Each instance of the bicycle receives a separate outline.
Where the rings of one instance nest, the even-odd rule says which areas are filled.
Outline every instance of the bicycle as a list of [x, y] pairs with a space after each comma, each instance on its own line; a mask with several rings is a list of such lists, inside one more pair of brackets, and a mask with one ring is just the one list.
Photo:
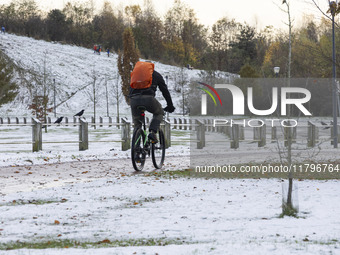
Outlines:
[[158, 137], [158, 142], [154, 143], [148, 139], [148, 133], [146, 128], [145, 117], [145, 112], [146, 108], [143, 106], [138, 106], [137, 109], [139, 109], [141, 113], [141, 119], [140, 121], [142, 125], [140, 128], [136, 128], [133, 133], [131, 149], [131, 157], [133, 166], [136, 171], [141, 171], [145, 165], [146, 157], [147, 155], [149, 158], [151, 153], [153, 165], [157, 169], [161, 169], [163, 165], [165, 157], [165, 141], [163, 132], [160, 128], [157, 133]]

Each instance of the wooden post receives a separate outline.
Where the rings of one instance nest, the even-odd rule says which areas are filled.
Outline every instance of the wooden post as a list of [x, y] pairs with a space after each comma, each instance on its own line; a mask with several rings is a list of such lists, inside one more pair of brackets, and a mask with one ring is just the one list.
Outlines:
[[171, 123], [169, 121], [165, 120], [164, 123], [162, 123], [160, 127], [163, 132], [165, 141], [165, 148], [169, 148], [171, 145]]
[[112, 117], [109, 117], [108, 120], [109, 120], [109, 124], [108, 127], [112, 127]]
[[239, 148], [239, 125], [237, 124], [233, 124], [232, 129], [232, 134], [230, 147], [233, 149], [235, 149]]
[[32, 148], [33, 152], [37, 152], [42, 150], [42, 124], [38, 119], [32, 118]]
[[316, 125], [314, 124], [310, 121], [308, 121], [308, 136], [307, 143], [308, 147], [314, 147], [316, 146], [316, 142], [318, 137], [317, 137], [318, 135], [318, 131]]
[[[333, 121], [331, 121], [331, 125], [330, 123], [331, 126], [331, 130], [330, 128], [331, 134], [331, 145], [333, 145]], [[340, 126], [338, 126], [338, 133], [337, 131], [338, 135], [338, 143], [340, 143]]]
[[186, 130], [188, 130], [187, 123], [187, 119], [182, 120], [184, 121], [184, 125], [183, 129]]
[[264, 147], [266, 144], [266, 126], [265, 124], [261, 127], [259, 127], [260, 132], [258, 133], [260, 133], [260, 137], [258, 138], [260, 138], [258, 143], [258, 147]]
[[189, 130], [194, 130], [192, 126], [192, 120], [190, 118], [188, 122], [189, 124]]
[[286, 148], [288, 146], [288, 142], [289, 132], [291, 137], [291, 142], [294, 143], [296, 143], [297, 135], [297, 127], [284, 127], [284, 140], [285, 140], [284, 144]]
[[103, 117], [99, 117], [99, 118], [100, 125], [98, 126], [103, 127]]
[[296, 143], [297, 139], [297, 127], [293, 127], [292, 142], [292, 143]]
[[182, 130], [182, 120], [183, 119], [179, 118], [179, 129]]
[[79, 118], [79, 124], [80, 122], [79, 129], [79, 151], [84, 151], [88, 149], [88, 122], [82, 118]]
[[74, 116], [73, 115], [73, 120], [74, 126], [76, 126], [77, 120], [78, 119]]
[[11, 120], [10, 117], [7, 117], [7, 124], [11, 124]]
[[253, 140], [257, 142], [260, 140], [260, 128], [258, 127], [253, 127]]
[[174, 125], [173, 129], [177, 129], [177, 120], [178, 119], [174, 118]]
[[92, 115], [91, 118], [92, 127], [95, 127], [95, 119]]
[[26, 124], [27, 124], [27, 118], [25, 116], [23, 119], [23, 123]]
[[116, 120], [117, 126], [116, 124], [117, 129], [120, 129], [120, 124], [119, 126], [120, 120], [118, 116], [117, 115]]
[[19, 119], [20, 118], [16, 117], [16, 124], [19, 124]]
[[196, 125], [197, 141], [197, 149], [203, 149], [205, 145], [205, 127], [204, 123], [198, 120], [196, 120], [196, 123], [197, 127]]
[[63, 118], [65, 119], [65, 126], [69, 126], [68, 125], [69, 122], [68, 117]]
[[3, 119], [4, 118], [0, 117], [0, 124], [1, 124], [5, 123], [3, 121]]
[[277, 127], [272, 126], [271, 129], [271, 142], [273, 143], [277, 141]]
[[122, 126], [121, 139], [122, 137], [122, 151], [126, 151], [130, 149], [131, 147], [131, 143], [130, 126], [130, 122], [129, 122], [123, 118], [121, 120], [123, 125]]
[[239, 126], [239, 138], [240, 142], [242, 139], [244, 142], [245, 138], [245, 135], [244, 126], [240, 125]]

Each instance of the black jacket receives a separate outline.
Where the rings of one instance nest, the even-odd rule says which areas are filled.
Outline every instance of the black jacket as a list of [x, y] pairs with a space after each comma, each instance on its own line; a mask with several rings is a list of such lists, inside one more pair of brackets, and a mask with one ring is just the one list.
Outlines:
[[167, 106], [173, 106], [173, 104], [172, 99], [167, 86], [161, 74], [156, 71], [154, 71], [152, 75], [152, 84], [150, 88], [144, 89], [134, 89], [130, 88], [130, 96], [139, 95], [150, 95], [155, 96], [157, 90], [157, 86], [159, 88], [161, 92], [167, 103]]

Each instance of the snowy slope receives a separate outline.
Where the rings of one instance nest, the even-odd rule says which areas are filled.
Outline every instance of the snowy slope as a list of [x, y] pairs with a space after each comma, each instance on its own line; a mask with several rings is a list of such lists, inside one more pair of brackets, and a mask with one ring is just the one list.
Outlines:
[[[116, 111], [113, 88], [117, 81], [118, 77], [117, 72], [117, 54], [111, 54], [109, 58], [105, 52], [100, 55], [94, 54], [93, 50], [86, 48], [39, 40], [10, 34], [0, 35], [0, 46], [5, 52], [11, 58], [26, 69], [32, 69], [41, 74], [44, 73], [44, 65], [51, 82], [54, 77], [56, 81], [57, 97], [57, 105], [69, 94], [77, 93], [72, 98], [60, 106], [56, 111], [64, 116], [72, 115], [81, 109], [85, 109], [87, 114], [93, 112], [92, 91], [92, 85], [95, 76], [98, 86], [97, 91], [98, 99], [97, 111], [102, 115], [106, 114], [106, 99], [105, 81], [107, 81], [111, 117]], [[28, 96], [27, 90], [21, 88], [21, 92], [16, 101], [0, 108], [0, 115], [5, 116], [31, 115], [30, 111], [26, 109], [31, 100]], [[180, 113], [180, 93], [174, 92], [176, 76], [180, 72], [180, 68], [155, 62], [155, 69], [161, 73], [164, 77], [168, 76], [168, 86], [173, 98], [174, 103], [177, 108], [178, 113]], [[200, 70], [185, 70], [188, 80], [193, 79], [199, 79]], [[129, 109], [122, 97], [120, 108], [124, 114], [130, 114]], [[221, 77], [228, 77], [232, 74], [218, 72]], [[53, 97], [52, 84], [49, 90], [49, 95], [52, 100]], [[157, 93], [159, 99], [161, 93]], [[15, 113], [11, 110], [15, 108]], [[163, 105], [166, 101], [162, 101]]]

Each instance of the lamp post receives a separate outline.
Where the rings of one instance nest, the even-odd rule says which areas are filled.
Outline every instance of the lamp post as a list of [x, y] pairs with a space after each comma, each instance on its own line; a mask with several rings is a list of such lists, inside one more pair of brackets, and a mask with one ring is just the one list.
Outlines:
[[338, 148], [338, 139], [337, 118], [337, 100], [338, 102], [337, 95], [336, 72], [336, 67], [335, 63], [336, 63], [335, 42], [335, 16], [337, 13], [337, 7], [338, 1], [331, 1], [329, 0], [329, 6], [332, 17], [332, 50], [333, 80], [333, 108], [333, 142], [334, 148]]
[[280, 67], [274, 67], [274, 72], [276, 77], [278, 77], [280, 69]]
[[53, 88], [54, 96], [53, 94], [54, 102], [54, 117], [56, 117], [56, 89], [55, 78], [53, 78]]

